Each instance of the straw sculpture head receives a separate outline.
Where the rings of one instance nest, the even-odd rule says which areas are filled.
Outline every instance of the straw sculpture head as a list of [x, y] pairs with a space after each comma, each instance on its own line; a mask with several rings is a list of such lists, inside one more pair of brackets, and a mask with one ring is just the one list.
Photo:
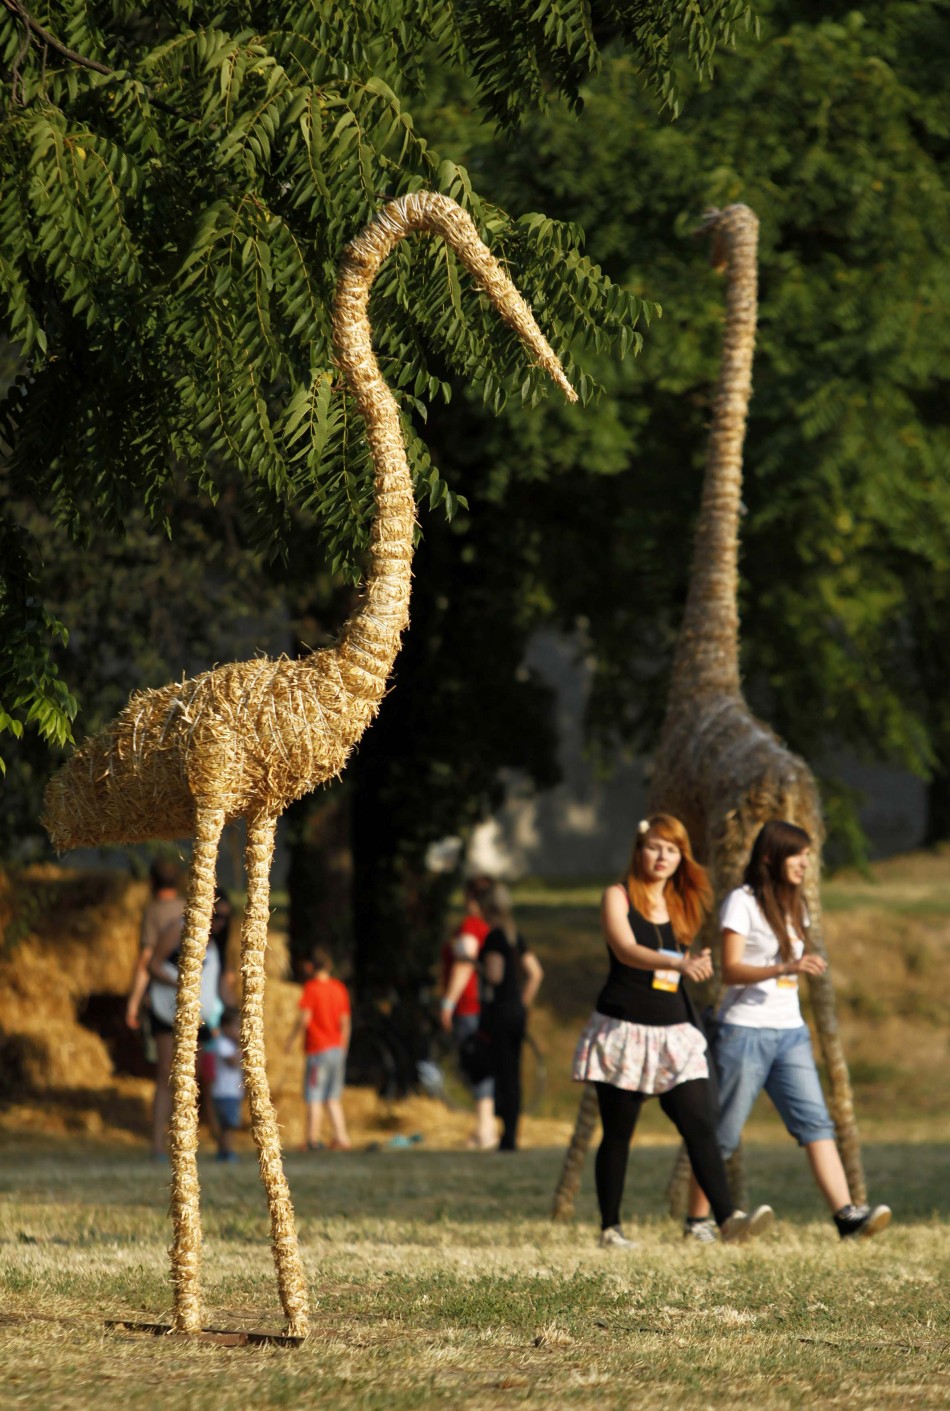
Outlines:
[[180, 964], [172, 1081], [172, 1212], [176, 1230], [172, 1254], [176, 1329], [195, 1332], [201, 1328], [195, 1055], [202, 960], [210, 928], [219, 840], [227, 821], [246, 819], [248, 896], [242, 940], [242, 1043], [252, 1123], [268, 1198], [279, 1289], [291, 1336], [307, 1332], [307, 1294], [264, 1064], [263, 991], [270, 872], [277, 819], [290, 803], [340, 773], [352, 749], [378, 710], [408, 617], [415, 507], [396, 401], [382, 377], [372, 347], [367, 303], [374, 275], [397, 242], [414, 232], [438, 235], [451, 245], [482, 290], [569, 399], [576, 397], [524, 300], [480, 239], [468, 214], [446, 196], [418, 192], [388, 203], [344, 252], [336, 290], [333, 323], [336, 358], [362, 416], [374, 466], [376, 508], [363, 598], [335, 645], [298, 660], [262, 658], [223, 666], [183, 682], [135, 694], [113, 724], [83, 744], [47, 787], [44, 822], [57, 848], [191, 836], [194, 844]]

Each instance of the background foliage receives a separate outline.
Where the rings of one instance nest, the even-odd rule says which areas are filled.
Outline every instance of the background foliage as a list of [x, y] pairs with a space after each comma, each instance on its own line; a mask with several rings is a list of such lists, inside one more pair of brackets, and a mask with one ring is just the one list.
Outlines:
[[[47, 737], [65, 736], [74, 688], [97, 720], [115, 705], [85, 673], [89, 654], [48, 645], [79, 605], [47, 589], [61, 531], [119, 528], [135, 506], [142, 524], [206, 535], [212, 579], [275, 609], [254, 639], [269, 650], [326, 640], [345, 614], [372, 501], [358, 426], [330, 364], [326, 313], [339, 249], [385, 193], [428, 183], [462, 199], [535, 305], [588, 402], [599, 383], [607, 393], [579, 411], [541, 401], [514, 348], [437, 245], [402, 250], [381, 281], [373, 313], [383, 366], [402, 403], [420, 501], [455, 516], [424, 515], [409, 631], [392, 692], [341, 786], [294, 810], [291, 877], [298, 949], [339, 922], [351, 852], [362, 967], [391, 977], [394, 955], [429, 955], [448, 883], [423, 868], [427, 843], [448, 831], [464, 834], [497, 798], [503, 771], [517, 765], [547, 783], [555, 771], [549, 692], [519, 666], [536, 626], [558, 622], [595, 666], [589, 728], [605, 762], [624, 741], [649, 749], [659, 719], [686, 576], [721, 329], [723, 288], [689, 235], [704, 207], [745, 199], [761, 218], [761, 324], [747, 452], [743, 622], [744, 671], [753, 705], [825, 773], [835, 835], [859, 848], [853, 802], [834, 782], [833, 757], [842, 746], [930, 773], [931, 837], [950, 832], [950, 724], [945, 699], [950, 513], [947, 468], [948, 215], [947, 3], [760, 3], [754, 33], [739, 6], [565, 4], [299, 7], [278, 20], [269, 6], [186, 7], [50, 6], [37, 18], [122, 74], [96, 75], [33, 48], [22, 57], [0, 132], [12, 203], [2, 201], [4, 322], [20, 375], [5, 402], [4, 532], [21, 547], [1, 600], [11, 644], [2, 698], [10, 722], [42, 709]], [[223, 601], [218, 649], [182, 616], [197, 645], [147, 660], [132, 642], [128, 683], [155, 684], [238, 649]], [[8, 67], [23, 44], [12, 14], [2, 30]], [[712, 81], [707, 70], [714, 45], [731, 37]], [[118, 594], [136, 596], [133, 564]], [[644, 336], [645, 356], [619, 361]]]

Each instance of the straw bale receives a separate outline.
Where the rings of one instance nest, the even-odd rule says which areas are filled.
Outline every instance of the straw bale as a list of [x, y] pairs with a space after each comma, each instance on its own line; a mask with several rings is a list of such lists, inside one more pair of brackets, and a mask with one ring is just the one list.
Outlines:
[[112, 1065], [107, 1049], [99, 1036], [70, 1021], [44, 1019], [23, 1026], [13, 1033], [8, 1032], [1, 1042], [6, 1056], [5, 1065], [16, 1063], [23, 1086], [27, 1092], [39, 1093], [51, 1089], [79, 1089], [98, 1090], [109, 1086], [112, 1080]]

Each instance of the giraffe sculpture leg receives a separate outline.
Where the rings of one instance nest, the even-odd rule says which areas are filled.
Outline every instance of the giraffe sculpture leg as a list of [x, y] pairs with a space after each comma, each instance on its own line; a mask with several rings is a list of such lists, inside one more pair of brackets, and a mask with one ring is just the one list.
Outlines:
[[199, 808], [186, 911], [178, 966], [179, 978], [174, 1029], [174, 1045], [171, 1075], [172, 1107], [170, 1142], [172, 1169], [171, 1208], [174, 1230], [171, 1258], [175, 1293], [174, 1326], [177, 1332], [199, 1333], [202, 1320], [200, 1289], [201, 1233], [197, 1163], [198, 1121], [196, 1067], [197, 1035], [200, 1022], [200, 993], [203, 964], [211, 926], [218, 847], [225, 820], [224, 808]]
[[266, 1191], [270, 1214], [272, 1241], [281, 1303], [287, 1319], [287, 1333], [292, 1336], [305, 1337], [309, 1329], [307, 1286], [301, 1261], [290, 1194], [282, 1164], [279, 1131], [267, 1081], [264, 1036], [264, 1000], [265, 956], [269, 907], [269, 879], [275, 839], [276, 818], [265, 816], [248, 820], [246, 860], [247, 902], [242, 940], [242, 1045], [254, 1140], [258, 1148], [262, 1180]]

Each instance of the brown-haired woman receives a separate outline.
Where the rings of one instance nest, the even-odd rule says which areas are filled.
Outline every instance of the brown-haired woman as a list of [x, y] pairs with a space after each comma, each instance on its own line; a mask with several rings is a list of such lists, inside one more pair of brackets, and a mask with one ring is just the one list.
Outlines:
[[716, 1138], [715, 1109], [709, 1082], [707, 1045], [683, 990], [682, 979], [701, 981], [712, 976], [710, 951], [690, 955], [689, 949], [711, 904], [711, 891], [705, 871], [693, 858], [687, 833], [678, 818], [658, 813], [639, 824], [627, 876], [604, 892], [601, 915], [610, 961], [610, 972], [576, 1050], [573, 1077], [596, 1085], [604, 1136], [596, 1158], [595, 1173], [604, 1247], [633, 1247], [621, 1230], [620, 1212], [630, 1144], [644, 1099], [654, 1095], [683, 1137], [698, 1184], [710, 1200], [723, 1240], [743, 1240], [766, 1229], [773, 1216], [767, 1205], [748, 1215], [734, 1208]]
[[[807, 913], [802, 888], [810, 858], [811, 838], [804, 829], [780, 819], [765, 823], [754, 843], [742, 885], [729, 894], [721, 908], [723, 980], [726, 988], [719, 1015], [719, 1027], [714, 1058], [719, 1082], [720, 1114], [716, 1136], [725, 1160], [738, 1148], [742, 1130], [757, 1097], [765, 1089], [792, 1135], [805, 1148], [814, 1178], [826, 1200], [841, 1238], [872, 1235], [885, 1228], [892, 1216], [888, 1206], [853, 1205], [812, 1053], [809, 1032], [802, 1019], [798, 994], [798, 977], [803, 974], [821, 975], [828, 966], [823, 957], [806, 951]], [[703, 1238], [708, 1207], [701, 1197], [692, 1197], [687, 1232]]]

